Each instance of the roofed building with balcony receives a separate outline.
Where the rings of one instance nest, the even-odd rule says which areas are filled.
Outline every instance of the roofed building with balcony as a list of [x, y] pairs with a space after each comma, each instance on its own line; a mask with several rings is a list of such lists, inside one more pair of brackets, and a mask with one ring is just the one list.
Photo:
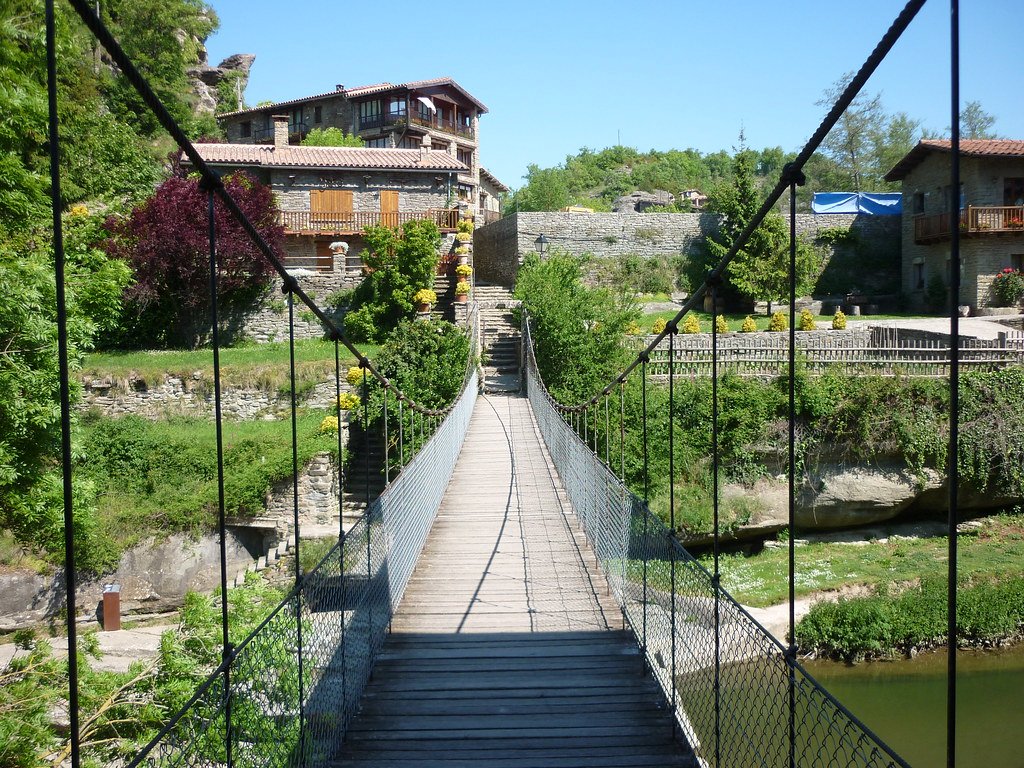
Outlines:
[[273, 189], [286, 235], [284, 265], [302, 276], [304, 286], [324, 293], [355, 284], [362, 278], [363, 233], [368, 226], [379, 225], [397, 227], [410, 220], [431, 219], [446, 236], [441, 252], [451, 248], [460, 209], [451, 203], [457, 179], [469, 169], [446, 151], [431, 149], [427, 137], [418, 149], [361, 148], [297, 146], [288, 143], [289, 119], [286, 114], [275, 117], [276, 142], [272, 144], [199, 144], [195, 146], [204, 160], [224, 173], [242, 169]]
[[255, 144], [274, 144], [274, 115], [287, 116], [287, 138], [289, 143], [298, 145], [313, 128], [337, 128], [350, 135], [358, 136], [368, 148], [418, 150], [427, 139], [432, 150], [446, 152], [461, 164], [452, 187], [453, 199], [469, 206], [480, 215], [486, 210], [487, 195], [480, 195], [479, 128], [480, 116], [488, 111], [486, 106], [451, 78], [438, 78], [398, 84], [386, 83], [350, 88], [339, 84], [334, 91], [220, 115], [218, 119], [230, 143]]
[[961, 186], [957, 193], [960, 213], [955, 222], [951, 211], [954, 201], [950, 184], [951, 144], [949, 140], [922, 140], [886, 176], [886, 181], [903, 181], [902, 272], [903, 292], [915, 309], [927, 306], [927, 287], [941, 278], [944, 286], [949, 286], [950, 243], [953, 225], [959, 229], [962, 268], [959, 304], [972, 307], [972, 311], [989, 307], [993, 302], [992, 281], [1006, 267], [1021, 269], [1024, 264], [1024, 140], [961, 140]]

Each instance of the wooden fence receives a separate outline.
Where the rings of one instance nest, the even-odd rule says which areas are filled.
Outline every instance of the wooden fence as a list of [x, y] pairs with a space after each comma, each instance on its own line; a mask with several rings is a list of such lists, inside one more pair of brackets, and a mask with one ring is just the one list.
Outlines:
[[[796, 362], [797, 370], [814, 375], [837, 373], [852, 375], [939, 377], [949, 375], [951, 348], [948, 341], [920, 340], [902, 340], [899, 346], [798, 344]], [[753, 377], [772, 377], [786, 374], [788, 367], [788, 335], [780, 334], [769, 338], [751, 339], [750, 343], [723, 345], [718, 348], [718, 371]], [[1024, 332], [1011, 332], [997, 340], [960, 339], [960, 364], [963, 370], [996, 370], [1012, 365], [1024, 365]], [[706, 377], [712, 374], [712, 353], [710, 336], [677, 343], [674, 353], [676, 376]], [[652, 352], [648, 370], [651, 376], [668, 376], [669, 349], [666, 341]]]

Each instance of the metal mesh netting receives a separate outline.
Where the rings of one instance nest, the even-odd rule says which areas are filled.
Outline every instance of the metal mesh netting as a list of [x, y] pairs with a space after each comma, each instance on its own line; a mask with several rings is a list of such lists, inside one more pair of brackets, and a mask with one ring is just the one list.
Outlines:
[[[356, 524], [270, 616], [237, 649], [230, 665], [230, 697], [225, 697], [224, 674], [215, 672], [162, 738], [155, 740], [131, 765], [209, 766], [226, 764], [230, 748], [232, 765], [268, 767], [322, 764], [338, 751], [346, 728], [355, 713], [375, 658], [424, 544], [459, 453], [477, 395], [477, 373], [472, 373], [457, 404], [424, 446]], [[230, 739], [225, 735], [230, 710]], [[299, 621], [302, 639], [300, 654]]]
[[551, 399], [537, 373], [527, 327], [524, 334], [528, 395], [549, 452], [612, 591], [636, 635], [649, 667], [675, 711], [679, 731], [706, 765], [779, 766], [793, 764], [801, 766], [891, 766], [906, 765], [804, 671], [798, 662], [788, 663], [784, 647], [723, 590], [716, 588], [713, 576], [672, 537], [667, 526], [647, 509], [646, 503], [631, 493], [573, 428], [573, 414], [564, 414]]

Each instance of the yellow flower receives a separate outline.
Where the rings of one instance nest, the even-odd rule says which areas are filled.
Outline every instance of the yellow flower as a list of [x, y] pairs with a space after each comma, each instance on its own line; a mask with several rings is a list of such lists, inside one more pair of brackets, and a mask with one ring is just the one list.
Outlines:
[[749, 333], [756, 332], [757, 328], [756, 324], [752, 317], [748, 315], [743, 322], [741, 328], [741, 332], [745, 333]]
[[667, 325], [667, 321], [663, 318], [657, 318], [654, 322], [652, 328], [653, 333], [658, 334], [664, 331]]
[[334, 416], [326, 416], [320, 424], [319, 429], [320, 433], [328, 433], [337, 432], [339, 427], [338, 417]]
[[685, 334], [696, 334], [701, 332], [699, 321], [695, 314], [687, 314], [684, 320], [680, 331]]
[[357, 366], [353, 366], [348, 369], [346, 376], [346, 380], [350, 386], [356, 386], [362, 383], [363, 379], [363, 369]]
[[85, 216], [89, 215], [89, 210], [86, 204], [78, 203], [71, 206], [69, 212], [71, 216]]
[[338, 401], [339, 408], [344, 411], [351, 410], [358, 407], [360, 403], [360, 399], [356, 394], [345, 392], [339, 396]]

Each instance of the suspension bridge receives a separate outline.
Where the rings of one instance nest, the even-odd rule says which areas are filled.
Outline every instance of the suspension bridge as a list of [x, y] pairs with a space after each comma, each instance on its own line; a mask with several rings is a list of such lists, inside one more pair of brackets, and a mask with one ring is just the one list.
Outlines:
[[[786, 191], [793, 207], [803, 166], [920, 9], [923, 0], [909, 1], [729, 252], [650, 346], [589, 401], [566, 406], [551, 399], [533, 361], [529, 324], [523, 327], [524, 394], [481, 395], [479, 372], [471, 363], [458, 399], [444, 410], [422, 408], [388, 382], [305, 292], [241, 212], [86, 1], [68, 1], [203, 178], [209, 200], [216, 418], [220, 424], [216, 241], [212, 218], [215, 198], [239, 221], [284, 281], [290, 319], [298, 303], [319, 318], [328, 337], [357, 356], [365, 383], [374, 378], [384, 391], [385, 426], [389, 405], [397, 414], [398, 444], [417, 433], [426, 440], [414, 455], [403, 455], [395, 477], [316, 567], [303, 574], [296, 560], [295, 587], [244, 641], [229, 642], [226, 600], [221, 601], [223, 660], [128, 766], [537, 766], [898, 766], [907, 765], [814, 680], [799, 663], [795, 646], [779, 643], [719, 586], [717, 564], [710, 572], [692, 557], [607, 461], [610, 412], [628, 377], [639, 378], [646, 388], [651, 353], [667, 336], [671, 348], [681, 317], [708, 294], [714, 307], [723, 269]], [[63, 375], [67, 381], [56, 91], [53, 0], [47, 0], [51, 146], [58, 309]], [[69, 397], [62, 391], [69, 616], [75, 616]], [[77, 661], [69, 655], [72, 766], [79, 767]], [[956, 477], [950, 479], [951, 494], [951, 616], [955, 616]], [[955, 395], [958, 373], [958, 321], [953, 300], [950, 375]], [[954, 87], [953, 189], [958, 185], [957, 93]], [[646, 436], [646, 400], [642, 424], [615, 423], [622, 439], [628, 427]], [[955, 717], [955, 653], [951, 649], [950, 712]], [[468, 331], [475, 344], [479, 338], [479, 317], [471, 311]], [[794, 318], [790, 318], [789, 367], [794, 367]], [[958, 238], [952, 232], [953, 274], [958, 274]], [[594, 427], [603, 419], [606, 427], [602, 454]], [[716, 339], [712, 336], [712, 381], [717, 381]], [[953, 763], [955, 718], [946, 728]], [[74, 621], [68, 622], [69, 649], [77, 648]], [[955, 398], [950, 455], [956, 456]], [[790, 496], [794, 422], [790, 417]], [[301, 548], [296, 490], [295, 540]], [[335, 381], [340, 393], [341, 370], [336, 353]], [[674, 376], [668, 364], [669, 413]], [[791, 276], [796, 239], [791, 231]]]

